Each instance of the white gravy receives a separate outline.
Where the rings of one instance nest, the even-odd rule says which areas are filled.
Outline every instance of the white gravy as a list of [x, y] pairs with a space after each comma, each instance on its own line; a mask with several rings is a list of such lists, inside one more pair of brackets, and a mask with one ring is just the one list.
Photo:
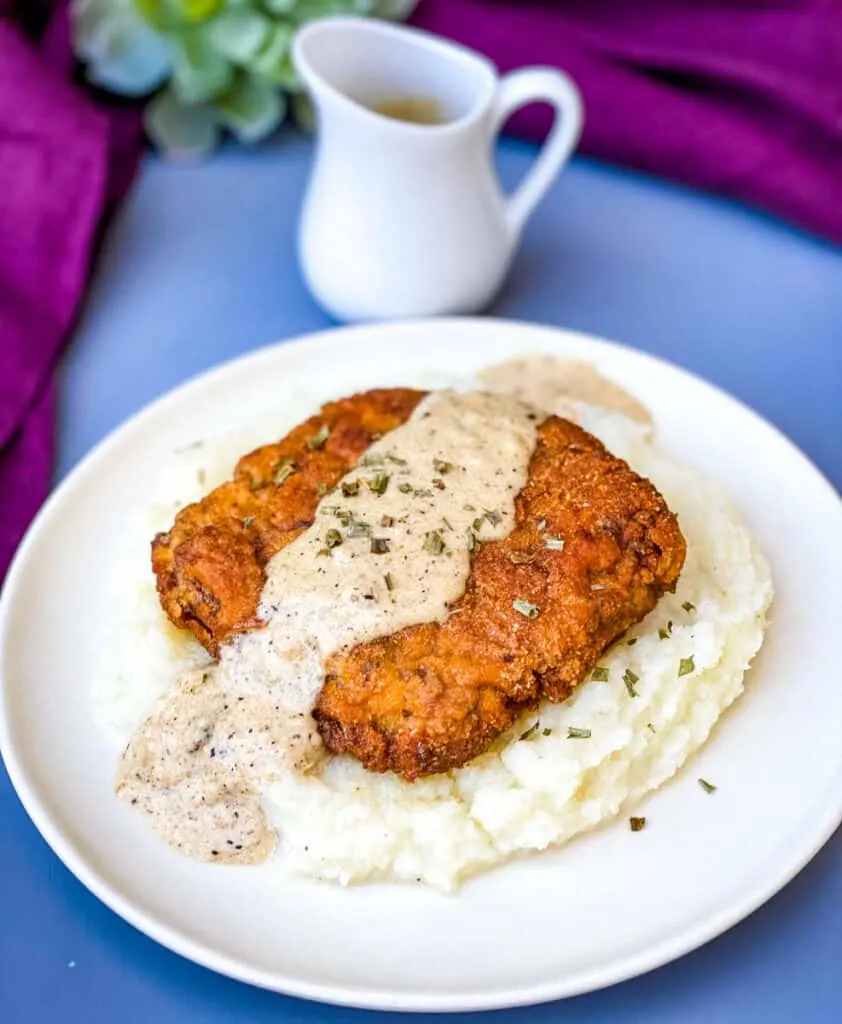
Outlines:
[[591, 363], [566, 357], [537, 354], [518, 358], [488, 367], [477, 375], [481, 384], [490, 391], [514, 394], [538, 408], [550, 411], [577, 422], [576, 401], [604, 407], [623, 414], [633, 420], [651, 426], [652, 418], [648, 409], [634, 397], [612, 381], [602, 376]]
[[514, 498], [524, 485], [542, 414], [512, 395], [442, 392], [427, 397], [407, 422], [370, 447], [361, 462], [319, 506], [312, 526], [270, 560], [259, 612], [266, 626], [237, 638], [223, 649], [219, 664], [181, 678], [134, 735], [118, 768], [117, 793], [147, 815], [153, 827], [170, 845], [199, 860], [255, 863], [271, 855], [276, 837], [259, 803], [261, 786], [289, 771], [305, 771], [319, 762], [324, 752], [311, 712], [323, 681], [325, 660], [335, 651], [393, 633], [409, 625], [445, 619], [450, 606], [463, 594], [470, 569], [470, 553], [476, 542], [506, 537], [514, 527]]

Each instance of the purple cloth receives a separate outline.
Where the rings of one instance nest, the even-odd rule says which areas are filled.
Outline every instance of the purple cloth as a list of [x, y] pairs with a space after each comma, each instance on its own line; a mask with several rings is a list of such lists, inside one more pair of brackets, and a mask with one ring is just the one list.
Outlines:
[[[842, 245], [842, 2], [836, 0], [520, 0], [422, 0], [414, 19], [417, 25], [482, 51], [504, 71], [534, 63], [568, 70], [583, 92], [586, 120], [580, 150], [588, 154], [730, 196], [766, 210]], [[534, 105], [515, 116], [510, 130], [529, 138], [542, 138], [550, 123], [549, 109]]]
[[55, 405], [55, 366], [78, 311], [103, 215], [130, 184], [142, 138], [136, 114], [109, 116], [72, 84], [73, 63], [66, 6], [60, 4], [38, 44], [26, 39], [5, 12], [7, 6], [0, 1], [0, 581], [23, 532], [48, 492], [53, 462]]

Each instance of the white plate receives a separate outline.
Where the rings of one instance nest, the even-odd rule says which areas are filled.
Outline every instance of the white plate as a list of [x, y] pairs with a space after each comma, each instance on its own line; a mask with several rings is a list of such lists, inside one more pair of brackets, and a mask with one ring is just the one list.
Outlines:
[[[842, 509], [833, 490], [803, 455], [763, 420], [731, 398], [673, 366], [625, 348], [578, 335], [499, 321], [454, 321], [338, 330], [263, 350], [212, 371], [162, 399], [123, 426], [89, 455], [46, 504], [19, 552], [6, 584], [0, 612], [3, 754], [13, 783], [35, 824], [61, 859], [91, 891], [131, 923], [171, 949], [224, 974], [286, 993], [371, 1008], [430, 1010], [482, 1009], [532, 1003], [594, 989], [657, 967], [717, 935], [759, 906], [805, 865], [842, 820], [842, 691], [837, 643], [842, 602]], [[264, 869], [222, 869], [190, 862], [165, 848], [112, 793], [114, 753], [91, 719], [87, 686], [108, 614], [107, 565], [130, 513], [145, 501], [157, 463], [175, 447], [277, 409], [280, 432], [324, 399], [374, 385], [435, 383], [513, 355], [543, 349], [586, 359], [649, 404], [672, 451], [715, 475], [729, 490], [772, 563], [777, 595], [772, 626], [748, 688], [691, 767], [647, 802], [651, 826], [631, 841], [625, 822], [612, 824], [559, 850], [506, 866], [468, 885], [458, 896], [388, 885], [352, 889], [268, 880]], [[701, 795], [695, 778], [702, 775], [719, 783], [715, 798]]]

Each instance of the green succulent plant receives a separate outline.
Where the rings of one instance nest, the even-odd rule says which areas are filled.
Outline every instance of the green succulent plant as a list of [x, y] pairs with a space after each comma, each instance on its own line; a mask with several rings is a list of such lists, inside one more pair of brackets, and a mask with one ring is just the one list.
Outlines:
[[311, 125], [311, 112], [291, 60], [291, 42], [297, 27], [314, 18], [339, 13], [401, 20], [409, 16], [418, 0], [72, 0], [75, 48], [91, 82], [120, 95], [150, 98], [145, 110], [146, 132], [157, 147], [172, 158], [197, 158], [214, 150], [225, 128], [245, 143], [257, 142], [273, 131], [289, 111], [305, 129]]

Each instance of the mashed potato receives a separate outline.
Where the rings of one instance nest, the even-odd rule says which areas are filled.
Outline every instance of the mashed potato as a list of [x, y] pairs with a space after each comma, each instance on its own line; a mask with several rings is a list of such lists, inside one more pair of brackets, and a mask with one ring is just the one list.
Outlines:
[[[344, 884], [382, 879], [421, 881], [442, 889], [453, 889], [470, 876], [518, 854], [548, 848], [633, 807], [642, 796], [669, 779], [708, 736], [717, 719], [742, 691], [744, 674], [762, 641], [773, 590], [767, 563], [720, 488], [694, 470], [669, 458], [650, 437], [650, 427], [618, 413], [576, 402], [577, 419], [636, 470], [654, 482], [678, 516], [689, 550], [677, 593], [663, 598], [654, 611], [601, 659], [598, 671], [564, 705], [546, 705], [527, 715], [485, 755], [460, 770], [410, 784], [393, 775], [374, 775], [349, 758], [335, 757], [310, 776], [289, 776], [263, 793], [264, 806], [280, 837], [275, 862], [281, 869]], [[130, 546], [114, 575], [115, 625], [93, 689], [96, 716], [119, 744], [125, 744], [156, 699], [183, 669], [206, 663], [209, 657], [190, 637], [171, 628], [160, 609], [148, 563], [148, 536], [169, 525], [176, 510], [228, 477], [236, 458], [272, 435], [258, 430], [176, 453], [161, 479], [159, 496], [150, 514], [129, 530]]]

